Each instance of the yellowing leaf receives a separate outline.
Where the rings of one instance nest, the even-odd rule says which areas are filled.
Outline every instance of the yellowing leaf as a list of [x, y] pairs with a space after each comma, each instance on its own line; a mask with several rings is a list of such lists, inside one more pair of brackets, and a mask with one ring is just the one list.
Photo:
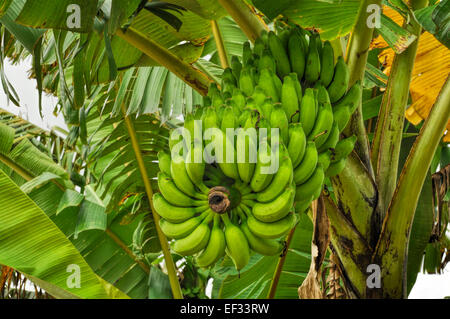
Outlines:
[[[423, 32], [419, 39], [419, 44], [413, 70], [410, 91], [412, 102], [406, 112], [406, 117], [412, 124], [417, 125], [427, 117], [438, 96], [440, 91], [446, 80], [450, 72], [450, 50], [439, 42], [433, 35], [427, 32]], [[383, 72], [389, 75], [391, 67], [395, 54], [392, 49], [388, 48], [379, 53], [379, 60], [385, 68]], [[385, 6], [382, 12], [389, 17], [399, 25], [403, 24], [403, 18], [394, 10]], [[380, 35], [372, 41], [371, 48], [384, 48], [389, 46]], [[450, 133], [444, 136], [444, 141], [450, 142]], [[450, 120], [447, 125], [447, 130], [450, 131]]]

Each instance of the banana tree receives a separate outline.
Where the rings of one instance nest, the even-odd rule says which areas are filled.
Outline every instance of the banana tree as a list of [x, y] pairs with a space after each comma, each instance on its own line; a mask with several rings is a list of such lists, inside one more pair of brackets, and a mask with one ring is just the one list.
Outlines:
[[[251, 4], [241, 0], [195, 1], [171, 0], [166, 2], [133, 0], [75, 1], [48, 0], [42, 1], [2, 1], [0, 22], [2, 26], [2, 58], [33, 55], [33, 74], [40, 90], [59, 96], [59, 109], [70, 128], [65, 146], [76, 155], [77, 174], [49, 170], [60, 177], [39, 178], [47, 169], [24, 176], [20, 158], [6, 156], [12, 151], [10, 146], [3, 158], [7, 166], [26, 180], [38, 179], [38, 186], [45, 182], [59, 192], [60, 205], [79, 208], [75, 211], [83, 217], [84, 206], [103, 207], [99, 214], [66, 234], [98, 275], [132, 297], [142, 297], [143, 282], [148, 274], [164, 281], [174, 298], [183, 298], [175, 262], [180, 257], [171, 252], [168, 242], [159, 227], [159, 217], [153, 206], [152, 197], [156, 187], [152, 180], [156, 175], [156, 152], [165, 147], [169, 129], [180, 124], [179, 117], [192, 112], [206, 94], [211, 83], [221, 84], [222, 70], [232, 64], [233, 56], [241, 56], [243, 43], [247, 39], [253, 42], [266, 30], [277, 28], [289, 23], [320, 31], [322, 39], [330, 40], [336, 56], [343, 55], [350, 71], [349, 87], [360, 80], [365, 89], [350, 122], [343, 132], [344, 136], [356, 135], [357, 143], [342, 172], [326, 182], [326, 190], [300, 222], [287, 238], [289, 250], [282, 258], [253, 255], [249, 264], [238, 274], [227, 257], [206, 274], [194, 269], [188, 258], [183, 262], [196, 282], [214, 278], [212, 297], [268, 298], [322, 297], [405, 298], [415, 281], [422, 257], [432, 232], [429, 226], [434, 216], [430, 198], [430, 175], [437, 170], [436, 160], [442, 167], [448, 164], [448, 158], [435, 156], [437, 150], [446, 150], [448, 146], [439, 143], [450, 118], [449, 68], [445, 69], [447, 79], [420, 131], [404, 122], [412, 73], [423, 26], [428, 29], [433, 22], [436, 30], [445, 29], [445, 21], [430, 18], [438, 16], [443, 4], [419, 0], [385, 2], [405, 20], [401, 27], [381, 12], [382, 0], [342, 1], [345, 5], [328, 1], [285, 1], [282, 5], [253, 0]], [[152, 215], [127, 225], [126, 231], [112, 224], [131, 193], [132, 204], [140, 205]], [[373, 42], [377, 32], [395, 52], [388, 79], [382, 71]], [[59, 215], [59, 207], [46, 207], [43, 197], [49, 194], [27, 186], [37, 197], [30, 197], [50, 216]], [[164, 256], [166, 277], [155, 265], [159, 251]], [[105, 254], [123, 250], [122, 260], [106, 260]], [[378, 271], [380, 285], [367, 284], [373, 269]], [[114, 242], [110, 251], [95, 248], [103, 241]], [[109, 227], [99, 226], [99, 220], [106, 211]], [[138, 270], [119, 269], [125, 259]], [[71, 182], [81, 187], [82, 193], [75, 196]], [[14, 100], [13, 91], [5, 80], [3, 86]], [[140, 248], [140, 253], [128, 248], [131, 242]], [[108, 266], [118, 268], [113, 274], [107, 271]], [[437, 38], [444, 42], [446, 38], [435, 31]], [[92, 233], [89, 228], [97, 229], [101, 233]], [[375, 131], [371, 126], [376, 119]]]

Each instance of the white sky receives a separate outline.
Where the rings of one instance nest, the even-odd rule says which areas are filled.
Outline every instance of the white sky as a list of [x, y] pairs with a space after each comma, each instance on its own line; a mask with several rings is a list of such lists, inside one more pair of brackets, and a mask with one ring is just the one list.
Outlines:
[[[58, 126], [66, 129], [66, 126], [61, 116], [55, 117], [52, 112], [57, 102], [57, 98], [43, 95], [43, 111], [44, 119], [40, 119], [38, 108], [38, 92], [36, 88], [36, 81], [33, 79], [28, 79], [27, 72], [31, 67], [31, 60], [28, 60], [15, 67], [5, 60], [5, 71], [6, 75], [16, 90], [20, 98], [21, 108], [16, 107], [11, 103], [8, 104], [7, 98], [2, 89], [0, 89], [0, 108], [5, 109], [26, 119], [36, 125], [46, 129], [50, 129], [54, 126]], [[450, 266], [447, 266], [442, 275], [425, 275], [420, 273], [413, 289], [409, 297], [413, 299], [422, 298], [426, 299], [439, 298], [450, 296]]]

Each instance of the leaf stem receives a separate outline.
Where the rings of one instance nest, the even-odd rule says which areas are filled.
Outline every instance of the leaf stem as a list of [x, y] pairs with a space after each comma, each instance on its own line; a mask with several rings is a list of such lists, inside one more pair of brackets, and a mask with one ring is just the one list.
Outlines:
[[226, 69], [227, 68], [229, 67], [229, 62], [222, 35], [218, 24], [216, 20], [211, 20], [211, 24], [214, 37], [217, 49], [221, 64], [222, 68]]
[[240, 0], [217, 0], [226, 10], [236, 22], [249, 39], [250, 41], [254, 42], [261, 34], [263, 30], [269, 31], [267, 26], [260, 17], [255, 14], [252, 10], [244, 1]]
[[153, 192], [152, 187], [150, 183], [150, 179], [147, 172], [134, 126], [130, 118], [127, 114], [125, 105], [122, 102], [121, 106], [125, 122], [131, 141], [132, 145], [144, 185], [151, 209], [155, 227], [156, 229], [158, 238], [163, 252], [173, 297], [176, 299], [183, 299], [183, 297], [174, 262], [171, 255], [168, 242], [159, 225], [160, 218], [155, 209], [152, 202]]
[[400, 176], [399, 181], [388, 210], [374, 257], [375, 262], [379, 262], [382, 266], [382, 284], [384, 297], [399, 298], [406, 297], [406, 283], [403, 275], [411, 226], [423, 184], [435, 153], [450, 116], [450, 75], [441, 91], [412, 148]]
[[147, 37], [138, 31], [132, 28], [128, 28], [126, 32], [120, 29], [116, 30], [116, 35], [123, 39], [147, 55], [158, 63], [165, 67], [201, 94], [206, 96], [210, 83], [214, 81], [191, 65], [183, 61], [178, 57], [167, 49]]

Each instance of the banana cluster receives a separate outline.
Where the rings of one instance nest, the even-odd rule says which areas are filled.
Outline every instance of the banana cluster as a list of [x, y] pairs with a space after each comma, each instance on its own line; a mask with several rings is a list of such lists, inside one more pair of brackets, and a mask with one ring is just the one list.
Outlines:
[[[212, 128], [216, 134], [210, 139], [215, 153], [205, 159], [206, 142], [202, 139], [169, 138], [170, 152], [159, 152], [158, 159], [161, 172], [157, 175], [160, 192], [154, 195], [153, 204], [161, 219], [160, 226], [166, 236], [173, 239], [172, 250], [181, 255], [195, 255], [199, 267], [210, 267], [227, 253], [239, 271], [248, 263], [252, 251], [265, 255], [274, 255], [282, 253], [284, 238], [295, 225], [298, 214], [302, 214], [321, 193], [325, 179], [340, 173], [356, 141], [355, 136], [340, 139], [341, 133], [346, 126], [360, 99], [361, 91], [360, 83], [356, 83], [348, 91], [349, 71], [341, 56], [336, 61], [331, 44], [320, 40], [320, 36], [294, 26], [277, 35], [273, 32], [263, 33], [253, 46], [248, 43], [244, 45], [242, 62], [237, 56], [232, 58], [231, 68], [225, 70], [222, 77], [221, 89], [212, 84], [201, 108], [185, 117], [184, 128], [192, 138]], [[279, 164], [276, 171], [269, 173], [267, 158], [276, 159]], [[186, 151], [174, 157], [174, 147], [181, 142]], [[250, 128], [255, 129], [255, 139], [244, 132]], [[271, 128], [279, 129], [278, 139], [271, 135]], [[226, 133], [230, 128], [238, 133], [231, 137]], [[254, 161], [250, 156], [252, 148], [257, 150]], [[262, 138], [263, 127], [269, 134]], [[232, 162], [223, 159], [231, 154]], [[194, 124], [199, 121], [201, 128]], [[244, 149], [236, 149], [239, 144]]]

